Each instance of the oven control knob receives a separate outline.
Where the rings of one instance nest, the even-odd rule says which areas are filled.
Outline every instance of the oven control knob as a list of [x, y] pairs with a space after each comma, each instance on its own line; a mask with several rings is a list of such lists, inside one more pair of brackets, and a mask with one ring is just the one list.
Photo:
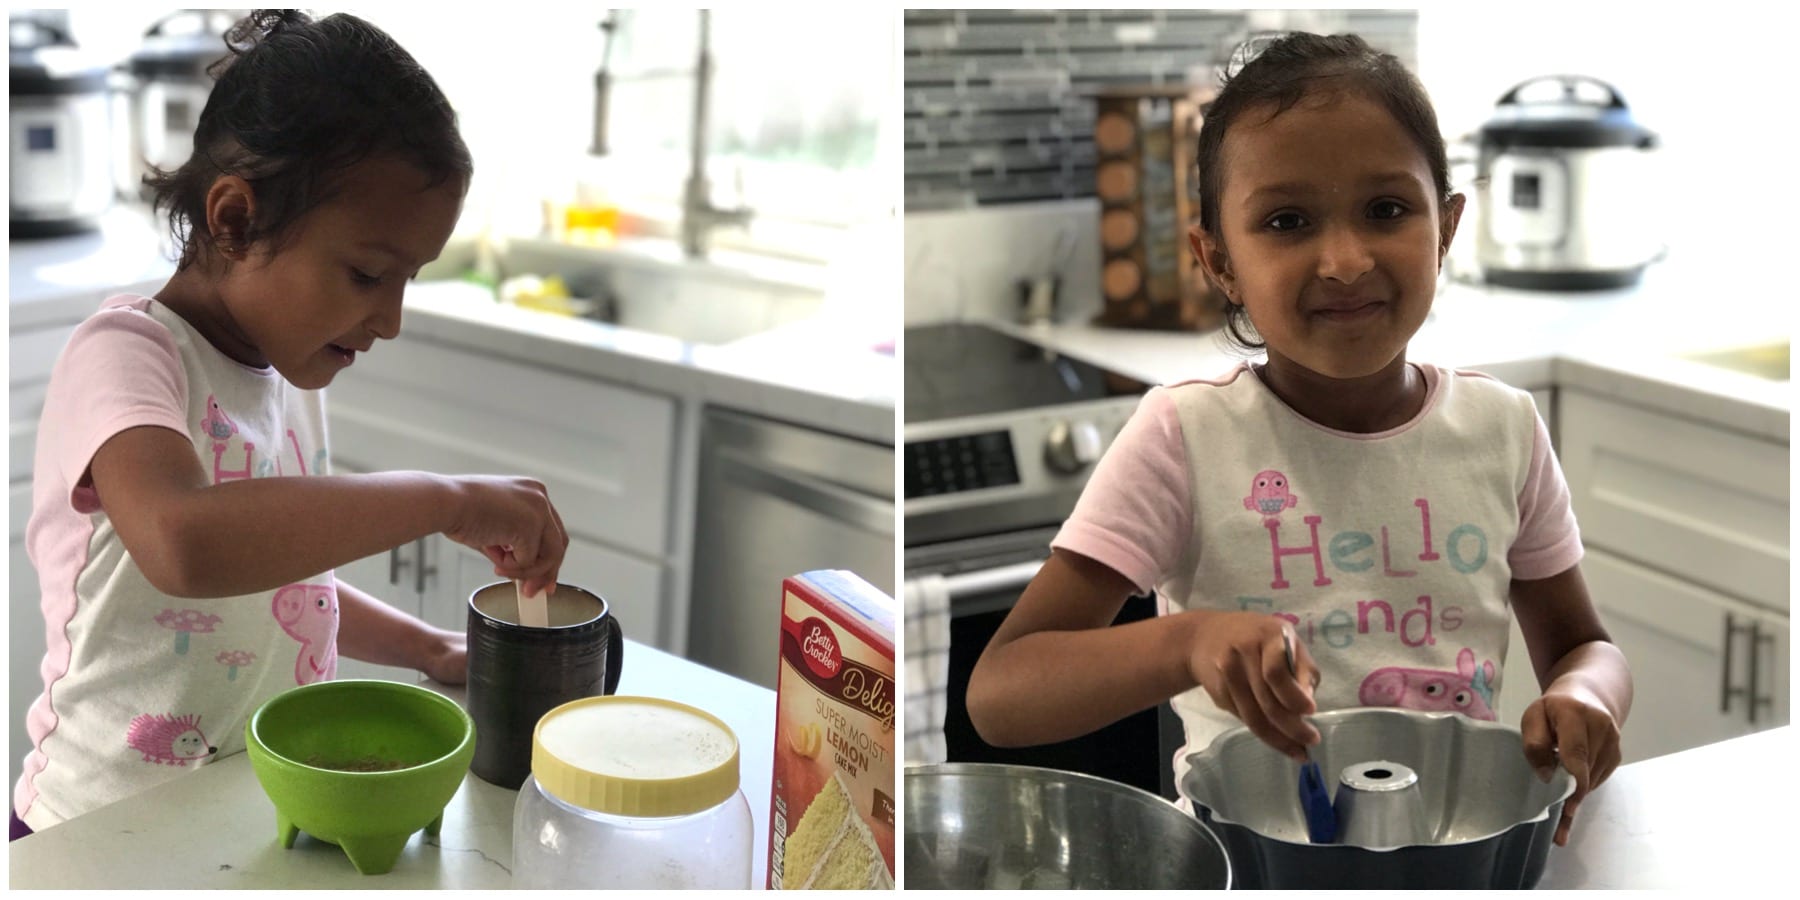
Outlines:
[[1087, 468], [1100, 458], [1103, 447], [1099, 429], [1091, 422], [1079, 420], [1074, 421], [1062, 420], [1053, 425], [1046, 439], [1045, 452], [1046, 461], [1056, 471], [1066, 474], [1076, 474]]

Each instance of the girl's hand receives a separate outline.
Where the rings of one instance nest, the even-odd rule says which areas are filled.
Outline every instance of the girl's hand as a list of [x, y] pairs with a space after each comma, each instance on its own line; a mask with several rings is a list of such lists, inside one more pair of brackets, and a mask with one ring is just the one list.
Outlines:
[[[1317, 712], [1313, 694], [1320, 672], [1304, 645], [1294, 638], [1290, 624], [1279, 618], [1263, 613], [1233, 612], [1211, 614], [1200, 629], [1188, 661], [1190, 673], [1220, 708], [1236, 716], [1261, 740], [1297, 761], [1305, 760], [1305, 747], [1320, 741], [1318, 731], [1301, 717]], [[1295, 670], [1290, 673], [1284, 648], [1289, 641], [1293, 647]]]
[[1574, 817], [1582, 800], [1609, 777], [1620, 764], [1620, 727], [1601, 700], [1582, 687], [1559, 681], [1553, 683], [1540, 698], [1528, 707], [1521, 722], [1525, 756], [1541, 780], [1548, 782], [1558, 761], [1576, 780], [1576, 789], [1564, 804], [1554, 839], [1556, 846], [1566, 845]]
[[467, 633], [444, 630], [440, 630], [443, 642], [432, 651], [421, 671], [434, 681], [447, 685], [461, 685], [467, 682]]
[[497, 476], [460, 476], [452, 479], [457, 499], [454, 527], [443, 533], [452, 540], [480, 551], [495, 565], [495, 574], [503, 578], [521, 580], [527, 594], [550, 592], [554, 587], [569, 539], [543, 483], [528, 478]]

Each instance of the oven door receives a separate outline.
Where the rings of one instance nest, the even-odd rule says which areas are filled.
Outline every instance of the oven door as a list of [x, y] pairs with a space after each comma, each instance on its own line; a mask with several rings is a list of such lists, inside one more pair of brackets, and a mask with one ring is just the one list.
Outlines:
[[[1168, 756], [1162, 749], [1159, 714], [1155, 708], [1134, 714], [1090, 734], [1060, 743], [1020, 748], [995, 748], [981, 739], [970, 720], [965, 700], [970, 676], [979, 657], [1027, 585], [1049, 556], [1048, 545], [1055, 528], [1004, 538], [988, 537], [959, 545], [908, 549], [907, 578], [937, 573], [944, 577], [951, 613], [945, 729], [946, 753], [948, 762], [987, 762], [1035, 766], [1091, 774], [1164, 795]], [[1153, 596], [1128, 599], [1114, 624], [1148, 619], [1157, 613]]]

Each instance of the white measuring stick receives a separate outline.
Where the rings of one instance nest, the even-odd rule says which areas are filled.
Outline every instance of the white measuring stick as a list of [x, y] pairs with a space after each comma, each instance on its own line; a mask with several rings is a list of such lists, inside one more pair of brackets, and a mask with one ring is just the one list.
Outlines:
[[522, 580], [515, 580], [515, 586], [518, 596], [519, 618], [520, 624], [529, 627], [545, 628], [549, 626], [547, 606], [547, 595], [543, 593], [528, 596], [524, 591]]

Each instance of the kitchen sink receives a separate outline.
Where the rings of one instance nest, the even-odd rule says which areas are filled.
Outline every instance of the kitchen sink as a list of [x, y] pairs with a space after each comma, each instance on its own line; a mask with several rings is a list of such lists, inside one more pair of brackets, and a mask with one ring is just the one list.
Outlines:
[[1789, 342], [1785, 342], [1682, 355], [1686, 359], [1774, 381], [1789, 382]]

